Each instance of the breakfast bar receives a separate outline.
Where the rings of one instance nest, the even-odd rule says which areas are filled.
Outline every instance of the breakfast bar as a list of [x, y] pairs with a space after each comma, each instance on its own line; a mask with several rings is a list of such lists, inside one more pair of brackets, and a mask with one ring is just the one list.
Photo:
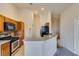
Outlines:
[[25, 45], [25, 55], [28, 56], [53, 56], [57, 49], [57, 35], [53, 36], [51, 36], [40, 38], [39, 40], [35, 41], [30, 41], [32, 40], [28, 41], [24, 41]]

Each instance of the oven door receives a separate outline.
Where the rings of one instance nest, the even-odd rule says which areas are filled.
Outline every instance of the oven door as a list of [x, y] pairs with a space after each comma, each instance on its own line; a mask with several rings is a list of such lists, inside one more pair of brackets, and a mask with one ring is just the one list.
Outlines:
[[11, 48], [11, 52], [13, 52], [18, 49], [19, 45], [19, 40], [15, 40], [17, 41], [12, 42]]

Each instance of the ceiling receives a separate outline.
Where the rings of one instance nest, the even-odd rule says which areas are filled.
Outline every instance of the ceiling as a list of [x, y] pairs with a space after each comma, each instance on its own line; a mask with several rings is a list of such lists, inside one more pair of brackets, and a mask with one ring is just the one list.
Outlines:
[[72, 3], [14, 3], [13, 5], [18, 8], [22, 9], [27, 8], [29, 8], [33, 10], [40, 10], [41, 12], [41, 8], [42, 8], [46, 9], [43, 11], [50, 10], [54, 13], [58, 13], [56, 14], [60, 13], [67, 8], [72, 5], [74, 4]]

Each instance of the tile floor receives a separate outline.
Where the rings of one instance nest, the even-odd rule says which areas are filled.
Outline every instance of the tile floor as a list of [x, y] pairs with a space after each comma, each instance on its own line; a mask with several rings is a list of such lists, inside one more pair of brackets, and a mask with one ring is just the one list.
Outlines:
[[68, 50], [69, 49], [63, 48], [58, 48], [55, 54], [53, 55], [56, 56], [79, 56], [75, 54]]

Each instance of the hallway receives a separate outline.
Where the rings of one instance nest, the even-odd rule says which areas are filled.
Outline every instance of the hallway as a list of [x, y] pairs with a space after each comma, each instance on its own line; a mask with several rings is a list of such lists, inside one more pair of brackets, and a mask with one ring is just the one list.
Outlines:
[[58, 48], [55, 54], [53, 55], [56, 56], [79, 56], [75, 54], [68, 50], [69, 49], [63, 48]]

